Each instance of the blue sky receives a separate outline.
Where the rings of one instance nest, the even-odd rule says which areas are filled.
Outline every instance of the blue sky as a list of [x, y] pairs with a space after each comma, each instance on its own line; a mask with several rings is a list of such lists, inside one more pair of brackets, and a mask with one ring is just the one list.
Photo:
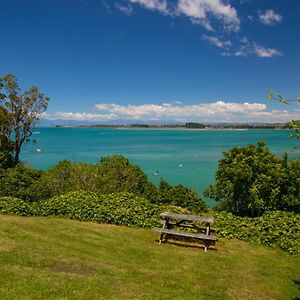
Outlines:
[[266, 100], [270, 87], [292, 100], [300, 96], [300, 2], [294, 0], [106, 0], [0, 0], [1, 39], [0, 54], [0, 77], [9, 72], [15, 74], [24, 89], [35, 83], [51, 100], [45, 117], [51, 119], [65, 119], [103, 123], [126, 119], [135, 121], [162, 120], [211, 122], [218, 121], [237, 122], [274, 122], [300, 118], [300, 106], [296, 103], [286, 106]]

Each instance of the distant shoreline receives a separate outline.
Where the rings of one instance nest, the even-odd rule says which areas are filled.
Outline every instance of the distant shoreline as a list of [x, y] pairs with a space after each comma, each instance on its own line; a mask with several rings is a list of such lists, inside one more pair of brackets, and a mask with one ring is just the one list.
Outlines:
[[36, 128], [76, 128], [81, 129], [79, 128], [104, 129], [108, 129], [131, 130], [174, 130], [199, 131], [222, 130], [244, 131], [245, 130], [292, 130], [285, 125], [279, 126], [275, 126], [265, 125], [267, 126], [259, 125], [251, 125], [237, 126], [239, 125], [233, 126], [216, 126], [212, 125], [202, 128], [179, 126], [158, 126], [154, 125], [144, 126], [119, 125], [57, 125], [55, 126], [36, 126]]
[[139, 127], [137, 126], [133, 127], [129, 126], [38, 126], [35, 128], [50, 128], [65, 129], [69, 128], [88, 129], [108, 129], [129, 130], [162, 130], [195, 131], [211, 131], [215, 130], [220, 131], [224, 130], [236, 131], [257, 130], [284, 130], [288, 131], [292, 129], [289, 128], [275, 127], [274, 128], [266, 127], [251, 127], [247, 128], [237, 127], [218, 127], [196, 128], [191, 128], [175, 126], [174, 127], [170, 126], [161, 126], [163, 127], [156, 126], [142, 127], [144, 126]]

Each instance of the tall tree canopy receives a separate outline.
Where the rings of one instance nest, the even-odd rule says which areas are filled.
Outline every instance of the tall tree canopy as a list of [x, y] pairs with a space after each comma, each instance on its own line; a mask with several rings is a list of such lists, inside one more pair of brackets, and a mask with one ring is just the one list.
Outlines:
[[[3, 147], [7, 146], [6, 150], [10, 151], [9, 147], [13, 146], [14, 164], [19, 163], [19, 158], [22, 145], [32, 134], [34, 128], [41, 115], [46, 109], [48, 105], [49, 99], [47, 96], [40, 92], [38, 86], [33, 86], [24, 92], [21, 91], [16, 78], [13, 74], [8, 74], [1, 78], [0, 79], [0, 111], [1, 115], [6, 116], [3, 122], [0, 123], [2, 145]], [[9, 143], [7, 139], [9, 139]]]
[[263, 212], [273, 210], [284, 210], [300, 212], [300, 160], [297, 159], [289, 161], [286, 156], [281, 158], [272, 154], [264, 142], [259, 142], [257, 146], [253, 145], [249, 145], [244, 147], [236, 147], [224, 152], [223, 157], [219, 162], [218, 169], [216, 173], [216, 183], [208, 188], [205, 192], [205, 196], [212, 198], [219, 202], [219, 209], [224, 209], [237, 215], [246, 216], [254, 216], [261, 215]]

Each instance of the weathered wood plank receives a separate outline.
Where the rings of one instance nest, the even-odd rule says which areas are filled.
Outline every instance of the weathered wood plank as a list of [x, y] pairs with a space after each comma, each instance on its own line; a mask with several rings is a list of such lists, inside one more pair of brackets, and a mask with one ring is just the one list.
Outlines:
[[[173, 222], [168, 222], [168, 229], [170, 229], [178, 227], [194, 229], [198, 230], [202, 232], [206, 232], [207, 231], [207, 227], [196, 226], [195, 224], [186, 224], [182, 223], [178, 225], [177, 223]], [[210, 232], [213, 233], [217, 233], [218, 231], [218, 230], [210, 228]], [[161, 219], [160, 224], [164, 225], [165, 223], [166, 222], [162, 220]]]
[[185, 237], [198, 239], [215, 242], [216, 240], [217, 242], [217, 237], [215, 236], [203, 234], [197, 233], [193, 233], [178, 231], [173, 230], [169, 229], [158, 228], [154, 228], [155, 231], [161, 233], [171, 235], [180, 236]]
[[199, 222], [207, 224], [211, 224], [210, 225], [214, 223], [214, 219], [210, 217], [205, 217], [193, 215], [189, 215], [170, 213], [168, 213], [164, 212], [166, 213], [161, 213], [160, 216], [165, 219], [173, 219], [189, 221], [194, 222]]

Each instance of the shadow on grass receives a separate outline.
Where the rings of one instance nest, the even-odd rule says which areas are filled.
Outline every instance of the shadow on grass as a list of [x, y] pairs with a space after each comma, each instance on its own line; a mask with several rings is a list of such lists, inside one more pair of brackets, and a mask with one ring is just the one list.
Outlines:
[[[173, 240], [162, 241], [162, 244], [169, 244], [185, 248], [191, 248], [200, 249], [204, 251], [204, 247], [206, 247], [202, 244], [196, 243], [191, 243], [186, 241], [180, 240], [175, 240], [171, 239]], [[217, 250], [214, 246], [210, 246], [208, 249], [208, 251], [217, 251]], [[159, 241], [158, 239], [154, 241], [158, 243], [159, 243]]]

